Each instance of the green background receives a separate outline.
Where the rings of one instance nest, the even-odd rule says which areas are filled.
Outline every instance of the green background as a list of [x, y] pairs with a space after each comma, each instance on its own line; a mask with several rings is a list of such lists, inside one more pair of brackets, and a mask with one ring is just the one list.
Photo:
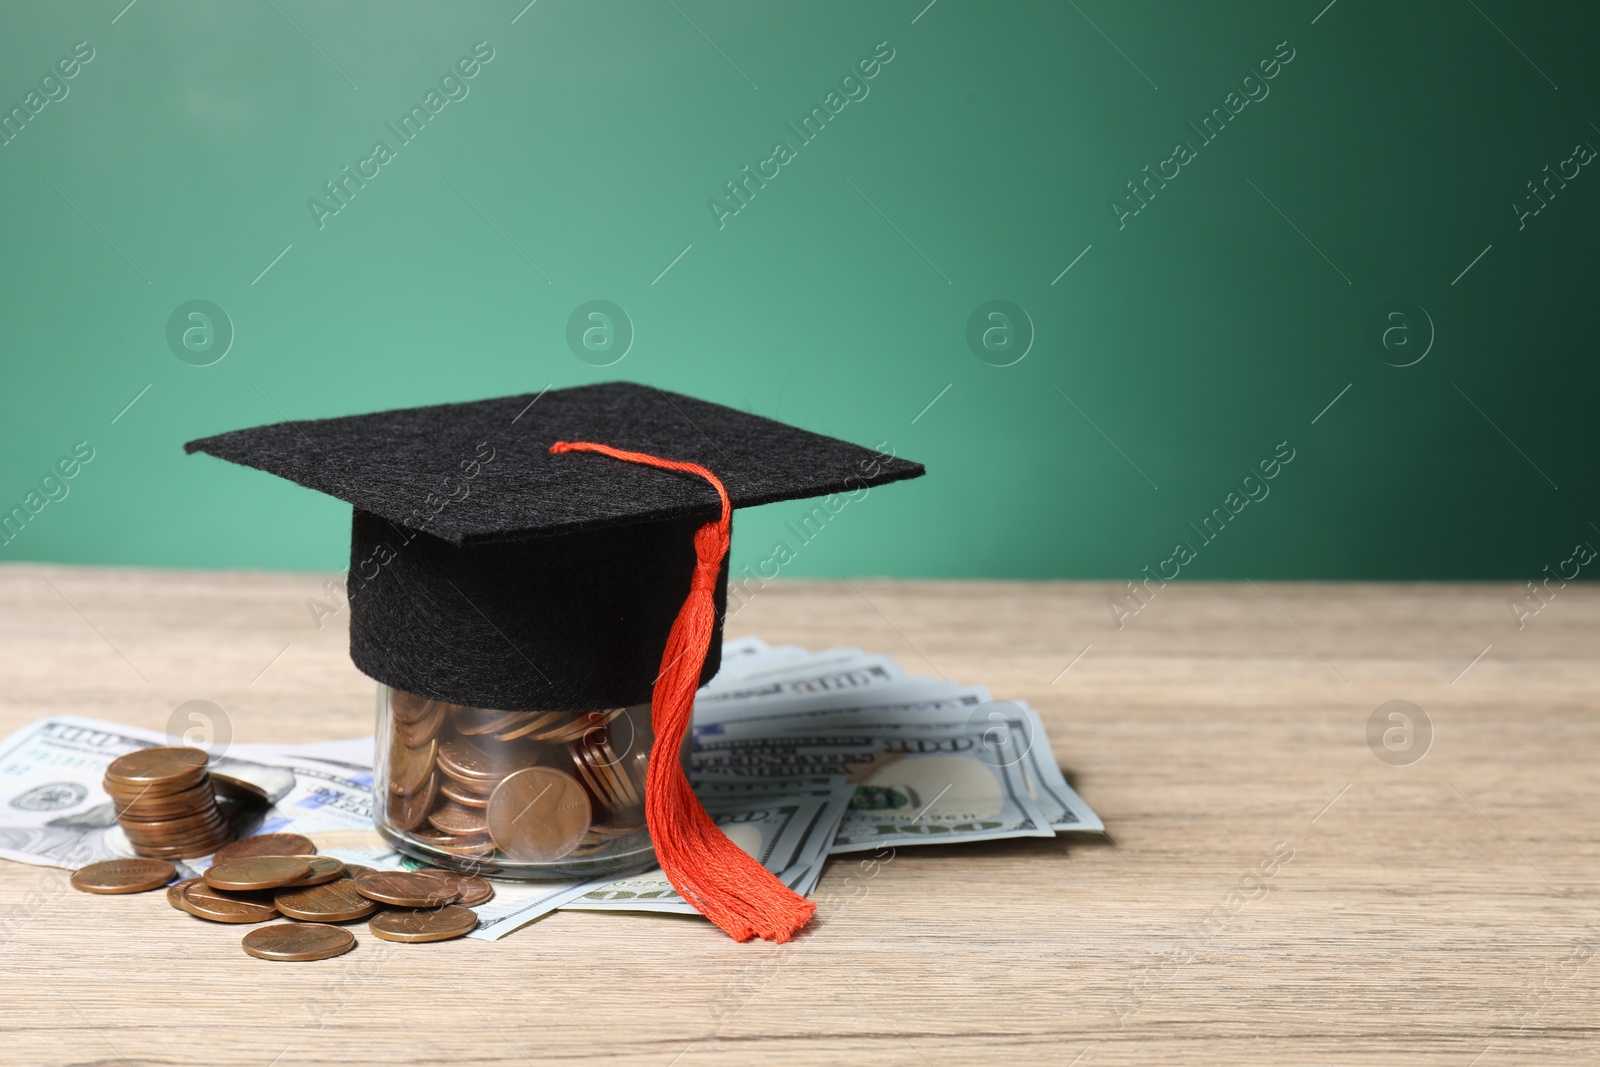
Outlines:
[[[957, 0], [772, 5], [708, 0], [435, 4], [99, 0], [7, 5], [0, 19], [0, 107], [18, 107], [56, 60], [86, 39], [96, 55], [0, 154], [5, 249], [0, 261], [0, 504], [19, 504], [54, 460], [87, 439], [97, 455], [0, 558], [206, 567], [341, 568], [347, 563], [348, 507], [270, 477], [181, 452], [183, 440], [236, 427], [629, 378], [782, 419], [927, 463], [928, 478], [872, 492], [799, 552], [784, 574], [1132, 578], [1186, 540], [1200, 549], [1187, 578], [1532, 578], [1594, 539], [1595, 237], [1600, 181], [1590, 165], [1520, 230], [1513, 204], [1582, 140], [1599, 145], [1594, 6], [1474, 2], [964, 3]], [[895, 55], [815, 141], [719, 230], [706, 202], [780, 138], [883, 40]], [[480, 40], [495, 58], [322, 229], [306, 203], [377, 140]], [[592, 298], [620, 304], [637, 334], [622, 362], [599, 369], [568, 350], [567, 318]], [[173, 310], [196, 298], [222, 306], [237, 334], [225, 358], [204, 368], [177, 359], [165, 336]], [[1025, 359], [996, 368], [968, 348], [967, 318], [993, 298], [1025, 308], [1036, 335]], [[1392, 299], [1424, 307], [1436, 337], [1422, 362], [1394, 368], [1368, 339], [1369, 322]], [[1210, 545], [1190, 530], [1284, 440], [1296, 458]], [[1211, 145], [1191, 129], [1282, 42], [1295, 56]], [[1199, 156], [1120, 230], [1109, 203], [1185, 139]], [[735, 566], [762, 558], [808, 506], [790, 502], [740, 514]]]

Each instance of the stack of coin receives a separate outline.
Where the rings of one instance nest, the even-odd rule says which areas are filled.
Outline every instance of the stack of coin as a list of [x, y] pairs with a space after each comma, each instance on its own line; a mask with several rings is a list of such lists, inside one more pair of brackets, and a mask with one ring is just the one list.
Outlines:
[[643, 797], [650, 742], [648, 706], [585, 712], [505, 711], [458, 706], [392, 689], [389, 694], [389, 727], [384, 748], [384, 828], [430, 850], [479, 863], [545, 864], [637, 854], [645, 849]]
[[154, 747], [133, 752], [117, 758], [108, 767], [102, 784], [113, 800], [117, 819], [134, 850], [141, 856], [168, 859], [207, 856], [232, 839], [232, 831], [218, 804], [211, 777], [207, 770], [207, 754], [198, 748]]
[[72, 875], [72, 885], [85, 892], [107, 894], [137, 893], [166, 886], [167, 902], [175, 909], [208, 921], [226, 924], [258, 924], [282, 917], [291, 921], [251, 930], [240, 945], [247, 954], [267, 960], [306, 961], [332, 958], [356, 946], [354, 934], [336, 924], [370, 918], [369, 929], [378, 938], [399, 942], [431, 942], [460, 937], [477, 927], [478, 918], [471, 908], [493, 898], [494, 888], [483, 878], [446, 870], [378, 871], [318, 855], [312, 841], [298, 834], [268, 833], [239, 840], [218, 853], [215, 862], [201, 876], [171, 883], [177, 872], [172, 863], [154, 858], [104, 861], [81, 869]]

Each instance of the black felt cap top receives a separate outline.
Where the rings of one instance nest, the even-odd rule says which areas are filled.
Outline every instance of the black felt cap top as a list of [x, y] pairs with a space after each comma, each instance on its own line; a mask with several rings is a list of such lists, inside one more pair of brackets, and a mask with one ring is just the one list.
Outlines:
[[[635, 383], [616, 382], [471, 402], [445, 404], [346, 417], [272, 424], [190, 441], [184, 447], [268, 472], [347, 501], [355, 507], [458, 544], [568, 533], [617, 525], [683, 518], [714, 519], [718, 506], [716, 493], [704, 482], [590, 454], [550, 455], [549, 446], [558, 440], [591, 441], [707, 466], [721, 478], [736, 508], [847, 491], [921, 476], [923, 466], [735, 409]], [[493, 448], [493, 460], [481, 465], [483, 485], [465, 485], [462, 474]]]
[[[261, 469], [354, 505], [348, 585], [351, 658], [359, 669], [386, 685], [449, 703], [507, 710], [585, 710], [648, 702], [670, 630], [696, 570], [695, 530], [721, 514], [717, 493], [704, 479], [588, 453], [550, 454], [549, 447], [559, 440], [593, 442], [709, 468], [723, 482], [735, 508], [834, 493], [858, 500], [861, 489], [922, 475], [922, 465], [715, 404], [631, 383], [612, 383], [495, 399], [256, 427], [192, 441], [184, 448]], [[709, 681], [719, 666], [721, 621], [727, 609], [730, 570], [725, 558], [713, 597], [717, 619], [700, 680]], [[836, 514], [832, 503], [814, 514]]]

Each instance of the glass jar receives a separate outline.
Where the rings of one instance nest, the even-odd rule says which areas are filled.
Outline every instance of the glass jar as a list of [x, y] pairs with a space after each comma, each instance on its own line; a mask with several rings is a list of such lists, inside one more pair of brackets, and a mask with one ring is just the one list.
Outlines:
[[649, 704], [582, 712], [501, 711], [450, 704], [379, 685], [374, 816], [377, 831], [400, 852], [438, 866], [507, 878], [564, 880], [626, 874], [656, 865], [645, 823], [643, 801], [652, 734]]

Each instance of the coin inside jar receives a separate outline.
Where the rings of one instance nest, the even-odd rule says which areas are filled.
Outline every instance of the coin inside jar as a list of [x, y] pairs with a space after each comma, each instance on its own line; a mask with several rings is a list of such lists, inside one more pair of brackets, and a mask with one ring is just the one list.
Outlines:
[[420, 791], [428, 784], [434, 768], [437, 742], [430, 740], [425, 745], [413, 748], [402, 745], [392, 746], [389, 756], [389, 790], [395, 793], [407, 795]]
[[313, 856], [318, 851], [312, 841], [300, 834], [286, 833], [267, 833], [240, 839], [218, 850], [213, 859], [213, 863], [222, 863], [237, 859], [259, 856]]
[[394, 871], [369, 871], [358, 876], [352, 883], [357, 892], [369, 899], [400, 907], [429, 908], [452, 902], [457, 894], [453, 888], [422, 872]]
[[258, 929], [246, 934], [241, 943], [245, 953], [258, 958], [275, 961], [310, 961], [331, 958], [350, 950], [356, 943], [355, 936], [345, 929], [319, 923], [284, 923]]
[[487, 829], [486, 810], [449, 801], [429, 812], [428, 821], [436, 828], [445, 833], [459, 836], [483, 834]]
[[414, 911], [385, 911], [373, 917], [369, 922], [369, 929], [375, 936], [388, 941], [412, 943], [440, 941], [461, 937], [476, 927], [479, 918], [470, 909], [455, 905], [448, 905], [440, 908]]
[[422, 789], [408, 794], [402, 794], [391, 790], [386, 794], [385, 810], [390, 822], [400, 830], [412, 830], [422, 825], [435, 801], [439, 787], [440, 777], [437, 773], [431, 773], [429, 779]]
[[214, 889], [240, 891], [272, 889], [288, 885], [308, 875], [311, 870], [311, 857], [291, 857], [257, 856], [215, 864], [207, 869], [202, 876], [206, 884]]
[[176, 868], [167, 860], [145, 858], [141, 859], [113, 859], [90, 864], [74, 872], [70, 879], [71, 886], [82, 891], [99, 894], [122, 894], [148, 891], [164, 886], [176, 876]]
[[550, 862], [559, 859], [576, 849], [588, 831], [592, 818], [591, 804], [583, 786], [572, 776], [550, 767], [530, 767], [512, 774], [503, 780], [492, 795], [488, 809], [489, 832], [496, 846], [511, 859], [527, 862]]
[[274, 897], [274, 904], [278, 911], [291, 918], [312, 922], [337, 923], [366, 917], [379, 910], [383, 905], [359, 893], [351, 880], [346, 878], [308, 888], [284, 888], [277, 891]]
[[275, 906], [257, 896], [249, 894], [234, 894], [214, 889], [199, 880], [184, 891], [181, 898], [183, 909], [196, 917], [216, 922], [231, 923], [257, 923], [276, 918], [279, 914]]

